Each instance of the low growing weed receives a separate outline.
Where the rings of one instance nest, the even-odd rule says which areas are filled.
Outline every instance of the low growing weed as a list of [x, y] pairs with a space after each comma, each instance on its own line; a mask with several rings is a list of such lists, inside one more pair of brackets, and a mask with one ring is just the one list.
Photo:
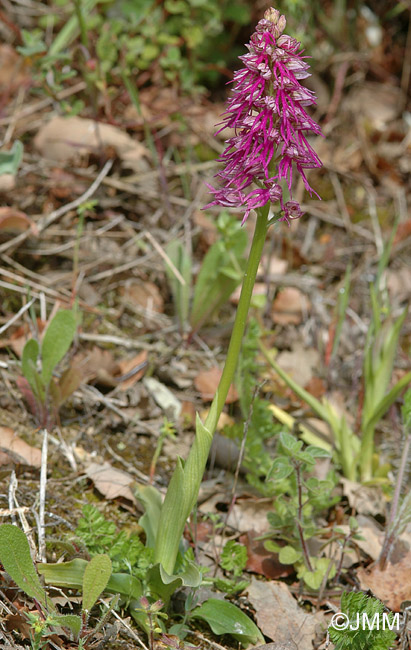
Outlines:
[[[361, 421], [359, 435], [351, 428], [344, 416], [340, 417], [332, 405], [325, 397], [320, 401], [298, 384], [277, 364], [272, 355], [260, 341], [260, 348], [269, 364], [283, 380], [312, 410], [320, 418], [329, 425], [335, 448], [335, 457], [342, 469], [344, 475], [351, 480], [360, 480], [364, 482], [387, 483], [387, 474], [389, 466], [381, 464], [375, 456], [374, 441], [376, 426], [411, 381], [411, 371], [405, 374], [390, 388], [395, 357], [397, 352], [400, 333], [407, 314], [407, 307], [397, 319], [393, 318], [386, 296], [379, 288], [380, 276], [388, 257], [392, 241], [392, 237], [385, 250], [375, 284], [371, 286], [372, 315], [365, 345], [363, 369], [363, 381], [364, 399], [361, 412]], [[311, 433], [304, 433], [303, 439], [323, 447], [324, 442]], [[275, 415], [285, 424], [290, 417], [274, 406]]]
[[100, 596], [107, 586], [112, 572], [110, 558], [105, 554], [96, 555], [84, 568], [81, 585], [82, 595], [82, 602], [80, 614], [60, 614], [55, 607], [41, 584], [30, 554], [30, 549], [25, 533], [15, 526], [3, 523], [0, 527], [0, 561], [9, 575], [22, 591], [35, 600], [37, 610], [26, 613], [30, 627], [30, 640], [32, 650], [40, 650], [47, 645], [47, 639], [60, 628], [67, 630], [67, 634], [71, 640], [77, 641], [79, 650], [83, 650], [90, 636], [95, 633], [97, 629], [89, 630], [87, 626], [90, 612]]
[[210, 248], [205, 256], [194, 286], [192, 275], [192, 259], [191, 252], [187, 251], [180, 241], [172, 241], [166, 249], [169, 258], [180, 274], [180, 278], [176, 276], [174, 269], [167, 265], [166, 270], [168, 276], [179, 321], [183, 330], [190, 328], [195, 332], [216, 315], [242, 280], [246, 261], [244, 256], [247, 243], [247, 235], [236, 218], [224, 210], [217, 219], [218, 239]]
[[82, 380], [78, 369], [70, 365], [58, 378], [53, 375], [58, 365], [63, 359], [72, 344], [77, 328], [77, 320], [76, 313], [71, 310], [59, 310], [48, 325], [41, 344], [34, 338], [29, 339], [23, 349], [21, 364], [24, 378], [19, 380], [19, 386], [24, 395], [40, 426], [49, 426], [57, 419], [59, 409], [66, 400], [77, 388]]

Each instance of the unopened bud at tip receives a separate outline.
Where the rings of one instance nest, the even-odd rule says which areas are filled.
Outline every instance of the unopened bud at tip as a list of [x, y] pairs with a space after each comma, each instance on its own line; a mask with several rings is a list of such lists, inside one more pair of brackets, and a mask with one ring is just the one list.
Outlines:
[[285, 29], [286, 25], [286, 19], [284, 15], [281, 15], [279, 11], [271, 7], [267, 10], [266, 10], [264, 14], [264, 18], [272, 23], [275, 28], [275, 37], [279, 37]]

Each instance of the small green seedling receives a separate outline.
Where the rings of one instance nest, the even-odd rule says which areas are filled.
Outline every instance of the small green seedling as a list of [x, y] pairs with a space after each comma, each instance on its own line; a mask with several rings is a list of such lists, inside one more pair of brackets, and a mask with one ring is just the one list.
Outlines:
[[45, 646], [47, 637], [55, 632], [55, 628], [65, 628], [69, 630], [73, 639], [78, 641], [80, 650], [84, 647], [85, 639], [91, 634], [87, 629], [87, 622], [90, 611], [106, 588], [112, 572], [111, 561], [107, 555], [95, 556], [85, 567], [82, 579], [82, 591], [83, 595], [81, 612], [81, 616], [72, 614], [68, 615], [59, 614], [41, 584], [30, 554], [30, 549], [27, 538], [23, 531], [14, 525], [4, 524], [0, 526], [0, 560], [5, 570], [20, 589], [33, 599], [39, 611], [29, 612], [27, 616], [31, 626], [31, 644], [32, 650], [40, 650]]
[[53, 375], [57, 366], [62, 360], [72, 344], [76, 331], [77, 325], [75, 312], [71, 310], [59, 310], [47, 327], [41, 344], [34, 338], [28, 340], [24, 347], [22, 355], [22, 370], [25, 381], [20, 379], [19, 386], [37, 418], [40, 426], [50, 425], [57, 417], [59, 408], [78, 386], [81, 380], [81, 375], [78, 369], [73, 366], [64, 371], [57, 380]]
[[330, 472], [326, 480], [320, 480], [314, 476], [310, 476], [318, 458], [329, 457], [329, 453], [321, 448], [310, 445], [303, 449], [303, 442], [286, 432], [282, 432], [279, 437], [280, 446], [277, 455], [267, 476], [267, 481], [273, 481], [277, 488], [277, 494], [274, 504], [275, 511], [267, 515], [273, 532], [270, 536], [287, 543], [284, 547], [271, 539], [264, 543], [267, 549], [278, 553], [280, 563], [296, 566], [298, 577], [303, 579], [307, 586], [315, 591], [319, 589], [325, 577], [331, 580], [335, 575], [337, 569], [328, 557], [311, 557], [308, 548], [307, 541], [321, 532], [315, 522], [315, 517], [338, 501], [338, 497], [332, 497], [332, 491], [336, 483], [335, 477]]
[[[169, 265], [166, 266], [177, 314], [183, 329], [190, 325], [192, 330], [196, 331], [215, 316], [241, 282], [245, 266], [245, 260], [244, 255], [247, 244], [247, 235], [237, 219], [226, 212], [222, 212], [217, 221], [220, 238], [210, 248], [205, 256], [193, 290], [191, 284], [192, 270], [191, 256], [180, 242], [171, 242], [166, 250], [169, 258], [184, 280], [184, 285]], [[190, 294], [193, 291], [191, 311], [189, 307]]]

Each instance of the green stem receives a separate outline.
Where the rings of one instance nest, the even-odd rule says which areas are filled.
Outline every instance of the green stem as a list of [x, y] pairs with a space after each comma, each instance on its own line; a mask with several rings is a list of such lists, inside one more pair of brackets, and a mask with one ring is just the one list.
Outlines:
[[265, 206], [257, 211], [257, 221], [244, 277], [243, 284], [225, 364], [218, 388], [204, 425], [197, 416], [196, 434], [185, 464], [178, 457], [176, 467], [170, 481], [162, 508], [157, 528], [154, 552], [154, 563], [160, 563], [168, 575], [173, 573], [179, 546], [186, 522], [197, 500], [210, 449], [219, 418], [224, 406], [230, 386], [233, 380], [240, 351], [253, 289], [267, 232], [269, 206]]
[[246, 324], [253, 290], [258, 269], [267, 232], [269, 204], [257, 210], [257, 220], [251, 248], [245, 273], [240, 297], [225, 364], [216, 395], [217, 404], [216, 417], [216, 423], [210, 422], [211, 409], [205, 423], [206, 427], [214, 425], [214, 430], [225, 403], [229, 389], [234, 377]]

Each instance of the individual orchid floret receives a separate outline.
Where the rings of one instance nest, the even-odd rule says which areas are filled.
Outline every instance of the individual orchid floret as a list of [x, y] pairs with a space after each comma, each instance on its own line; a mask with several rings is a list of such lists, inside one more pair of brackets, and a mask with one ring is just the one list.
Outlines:
[[[282, 213], [280, 220], [288, 221], [302, 216], [302, 211], [291, 195], [293, 175], [296, 171], [301, 177], [308, 192], [319, 195], [311, 188], [304, 170], [321, 167], [321, 162], [307, 140], [307, 135], [321, 135], [321, 128], [306, 112], [305, 107], [315, 104], [315, 94], [303, 86], [298, 81], [309, 76], [308, 65], [297, 40], [283, 33], [287, 20], [276, 10], [272, 8], [267, 10], [247, 45], [248, 53], [239, 58], [245, 66], [234, 74], [232, 91], [218, 133], [227, 128], [234, 129], [234, 135], [226, 141], [226, 148], [219, 160], [225, 167], [215, 175], [223, 182], [220, 190], [207, 185], [215, 198], [205, 208], [215, 205], [244, 210], [243, 224], [252, 209], [261, 207], [268, 202], [279, 203]], [[281, 181], [285, 182], [291, 200], [284, 204]], [[258, 188], [246, 193], [253, 184]]]

